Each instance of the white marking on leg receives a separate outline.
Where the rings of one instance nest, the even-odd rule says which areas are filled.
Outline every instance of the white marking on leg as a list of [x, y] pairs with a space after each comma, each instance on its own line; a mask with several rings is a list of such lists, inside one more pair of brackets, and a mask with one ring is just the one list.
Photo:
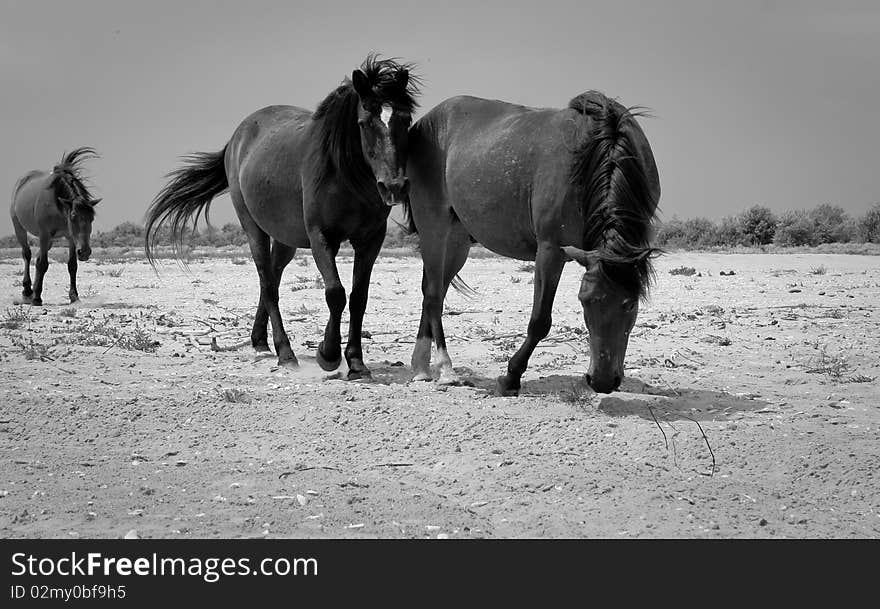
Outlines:
[[393, 109], [391, 105], [386, 104], [382, 106], [381, 111], [380, 118], [383, 123], [388, 128], [390, 124], [390, 119], [393, 113]]
[[454, 371], [451, 359], [448, 353], [445, 349], [438, 349], [438, 361], [440, 368], [440, 376], [437, 382], [441, 385], [453, 385], [458, 383], [459, 379], [457, 375]]
[[432, 378], [430, 371], [430, 360], [432, 345], [431, 338], [423, 337], [417, 339], [413, 352], [411, 363], [414, 375], [413, 380], [420, 381], [426, 380], [430, 381]]

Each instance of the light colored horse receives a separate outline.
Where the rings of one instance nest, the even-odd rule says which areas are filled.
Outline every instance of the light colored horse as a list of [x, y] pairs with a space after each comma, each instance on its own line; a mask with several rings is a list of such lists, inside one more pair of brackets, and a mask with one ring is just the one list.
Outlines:
[[[78, 301], [76, 278], [78, 261], [87, 261], [91, 254], [90, 236], [95, 213], [94, 209], [100, 200], [92, 197], [85, 186], [81, 172], [81, 161], [98, 156], [92, 148], [80, 147], [64, 155], [60, 163], [50, 171], [33, 170], [18, 180], [14, 188], [10, 210], [15, 234], [20, 244], [24, 261], [23, 288], [23, 302], [42, 306], [42, 293], [45, 274], [48, 268], [48, 253], [56, 236], [67, 238], [69, 249], [68, 269], [70, 278], [69, 298], [71, 303]], [[30, 274], [31, 249], [28, 240], [28, 232], [39, 238], [39, 252], [35, 265], [36, 275], [32, 286]]]

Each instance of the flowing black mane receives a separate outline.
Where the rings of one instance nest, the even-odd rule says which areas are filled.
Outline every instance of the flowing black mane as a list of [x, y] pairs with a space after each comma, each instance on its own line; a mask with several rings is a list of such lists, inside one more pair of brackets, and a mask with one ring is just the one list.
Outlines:
[[51, 184], [57, 197], [74, 200], [78, 213], [83, 213], [90, 219], [94, 219], [94, 208], [87, 203], [94, 200], [85, 183], [85, 178], [82, 172], [82, 162], [89, 159], [98, 158], [97, 152], [92, 147], [79, 147], [63, 155], [61, 162], [53, 167]]
[[[321, 184], [332, 177], [341, 180], [356, 197], [363, 198], [375, 191], [375, 179], [363, 156], [358, 125], [358, 108], [359, 98], [349, 77], [343, 83], [327, 96], [318, 106], [312, 118], [318, 141], [314, 149], [316, 174], [315, 183]], [[398, 62], [395, 58], [379, 59], [371, 53], [359, 68], [365, 74], [378, 104], [390, 104], [399, 109], [412, 113], [418, 105], [416, 98], [419, 93], [420, 78], [412, 74], [413, 64]], [[404, 70], [409, 71], [409, 77], [405, 86], [401, 86], [395, 75]]]
[[637, 117], [647, 115], [642, 108], [624, 108], [601, 93], [590, 91], [572, 99], [568, 107], [589, 118], [589, 131], [583, 143], [574, 151], [571, 180], [579, 189], [583, 203], [584, 221], [583, 249], [598, 250], [601, 270], [609, 280], [620, 284], [626, 289], [645, 297], [653, 275], [651, 257], [659, 251], [650, 247], [651, 225], [656, 205], [650, 190], [649, 182], [638, 156], [628, 126]]

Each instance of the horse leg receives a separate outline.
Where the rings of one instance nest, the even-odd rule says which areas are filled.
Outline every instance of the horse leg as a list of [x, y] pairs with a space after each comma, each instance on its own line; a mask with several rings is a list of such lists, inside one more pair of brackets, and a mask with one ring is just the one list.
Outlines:
[[341, 316], [346, 304], [346, 293], [339, 277], [338, 270], [335, 259], [340, 244], [336, 242], [329, 242], [319, 228], [308, 232], [314, 260], [324, 282], [325, 288], [325, 298], [329, 312], [329, 318], [325, 329], [324, 338], [319, 344], [316, 355], [316, 360], [323, 370], [332, 371], [338, 368], [342, 360], [340, 326]]
[[[442, 307], [450, 285], [452, 281], [464, 265], [467, 259], [470, 248], [470, 237], [458, 220], [454, 220], [452, 228], [447, 239], [446, 250], [444, 258], [443, 287], [440, 312], [442, 316]], [[438, 379], [438, 385], [453, 385], [459, 382], [458, 375], [454, 372], [452, 362], [445, 344], [445, 336], [440, 318], [438, 316], [439, 334], [433, 334], [442, 338], [442, 344], [437, 341], [438, 362], [440, 366], [440, 375]]]
[[259, 228], [250, 216], [242, 213], [239, 217], [240, 222], [247, 235], [250, 248], [260, 280], [260, 306], [257, 313], [259, 318], [261, 307], [265, 309], [267, 317], [271, 321], [273, 332], [273, 338], [279, 366], [297, 366], [298, 362], [291, 348], [289, 339], [284, 329], [278, 304], [279, 298], [278, 292], [279, 282], [272, 263], [269, 236]]
[[368, 299], [368, 295], [371, 273], [385, 236], [385, 227], [383, 223], [381, 230], [363, 240], [358, 241], [352, 244], [354, 249], [354, 261], [352, 287], [349, 299], [350, 319], [348, 341], [345, 351], [345, 357], [349, 368], [348, 379], [352, 380], [371, 376], [371, 371], [363, 364], [362, 341], [362, 324]]
[[[269, 352], [267, 333], [269, 317], [268, 311], [262, 297], [262, 290], [254, 320], [251, 337], [252, 345], [257, 352]], [[297, 250], [273, 239], [270, 254], [270, 261], [279, 287], [283, 272]]]
[[411, 358], [411, 365], [413, 372], [413, 381], [431, 381], [432, 377], [430, 369], [430, 365], [432, 342], [431, 323], [427, 312], [426, 301], [426, 295], [429, 291], [428, 287], [429, 283], [427, 270], [423, 258], [423, 273], [421, 287], [423, 296], [422, 311], [416, 341]]
[[469, 247], [469, 237], [459, 223], [444, 214], [446, 220], [442, 217], [426, 224], [432, 227], [430, 232], [420, 233], [420, 247], [423, 264], [422, 292], [423, 298], [421, 319], [411, 362], [414, 374], [413, 380], [431, 380], [430, 362], [432, 340], [437, 349], [440, 376], [438, 380], [439, 384], [454, 384], [457, 380], [445, 343], [445, 335], [442, 325], [442, 313], [443, 303], [449, 284], [466, 260]]
[[562, 251], [555, 243], [539, 242], [535, 262], [534, 289], [533, 305], [526, 338], [520, 348], [509, 360], [507, 374], [496, 379], [499, 394], [503, 396], [517, 396], [521, 386], [520, 380], [527, 367], [529, 359], [539, 341], [546, 337], [549, 332], [552, 321], [551, 313], [554, 299], [565, 261]]
[[268, 339], [268, 325], [269, 317], [268, 310], [264, 302], [264, 295], [261, 288], [260, 295], [254, 319], [251, 336], [252, 347], [257, 352], [269, 352]]
[[44, 277], [49, 265], [48, 258], [48, 252], [52, 244], [52, 238], [47, 234], [41, 234], [39, 238], [39, 244], [40, 250], [35, 264], [36, 272], [33, 287], [33, 297], [31, 303], [35, 306], [42, 306], [42, 293]]
[[71, 240], [69, 243], [69, 250], [68, 269], [70, 281], [69, 296], [71, 304], [76, 302], [79, 300], [76, 282], [76, 277], [78, 265], [78, 262], [75, 243]]
[[32, 255], [32, 251], [28, 241], [28, 237], [27, 232], [13, 213], [12, 218], [15, 234], [21, 246], [21, 254], [24, 261], [24, 267], [22, 283], [22, 295], [24, 303], [30, 302], [33, 294], [30, 272], [30, 266]]

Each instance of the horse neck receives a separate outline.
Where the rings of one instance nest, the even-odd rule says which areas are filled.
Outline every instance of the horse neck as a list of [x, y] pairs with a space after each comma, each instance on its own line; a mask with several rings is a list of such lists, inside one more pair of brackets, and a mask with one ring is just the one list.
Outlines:
[[316, 187], [327, 186], [332, 181], [336, 187], [344, 189], [356, 200], [373, 203], [373, 197], [368, 196], [375, 188], [375, 177], [363, 155], [358, 127], [354, 121], [344, 127], [345, 131], [335, 130], [326, 122], [334, 118], [323, 116], [317, 119], [313, 117], [308, 137], [311, 141], [310, 152], [306, 157], [312, 168], [306, 168], [312, 183]]

